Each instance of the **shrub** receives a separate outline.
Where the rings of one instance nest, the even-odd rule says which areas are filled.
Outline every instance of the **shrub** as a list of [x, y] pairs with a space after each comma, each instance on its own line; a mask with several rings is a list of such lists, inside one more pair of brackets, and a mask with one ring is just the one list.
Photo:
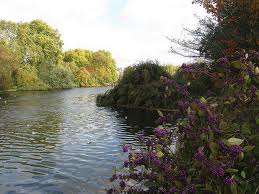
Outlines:
[[[257, 88], [259, 81], [259, 53], [251, 51], [247, 53], [243, 52], [236, 53], [236, 55], [223, 58], [210, 65], [201, 67], [184, 65], [181, 68], [181, 72], [186, 75], [191, 75], [197, 77], [205, 75], [209, 77], [212, 85], [213, 86], [206, 96], [196, 99], [188, 95], [185, 87], [173, 81], [172, 84], [182, 98], [177, 103], [179, 112], [173, 115], [163, 116], [161, 112], [159, 121], [161, 125], [154, 129], [155, 136], [147, 139], [140, 137], [140, 141], [144, 144], [144, 148], [136, 150], [124, 144], [123, 151], [130, 151], [128, 158], [124, 163], [121, 171], [115, 172], [111, 179], [113, 181], [118, 181], [119, 186], [107, 190], [108, 193], [118, 193], [122, 192], [133, 193], [232, 193], [257, 193], [259, 188], [258, 185], [258, 163], [259, 151], [258, 147], [259, 137], [257, 131], [259, 124], [259, 91]], [[223, 83], [222, 88], [217, 87]]]
[[170, 104], [166, 103], [160, 104], [164, 98], [162, 93], [165, 89], [163, 82], [162, 77], [171, 77], [169, 73], [165, 70], [163, 66], [160, 66], [157, 61], [145, 61], [138, 64], [132, 67], [131, 66], [126, 68], [122, 77], [117, 84], [112, 90], [107, 92], [103, 95], [99, 95], [97, 99], [98, 105], [107, 106], [129, 105], [132, 106], [157, 107], [165, 107]]

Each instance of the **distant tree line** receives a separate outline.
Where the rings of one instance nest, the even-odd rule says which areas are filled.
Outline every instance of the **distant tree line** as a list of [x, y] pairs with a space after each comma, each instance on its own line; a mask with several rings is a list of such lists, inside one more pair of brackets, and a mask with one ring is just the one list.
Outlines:
[[65, 52], [62, 51], [63, 42], [60, 35], [57, 30], [51, 27], [46, 23], [40, 20], [35, 20], [28, 22], [15, 23], [10, 21], [0, 20], [0, 90], [16, 89], [21, 90], [44, 90], [62, 88], [97, 86], [109, 85], [117, 81], [118, 78], [115, 61], [109, 51], [103, 50], [94, 51], [79, 49], [70, 50]]

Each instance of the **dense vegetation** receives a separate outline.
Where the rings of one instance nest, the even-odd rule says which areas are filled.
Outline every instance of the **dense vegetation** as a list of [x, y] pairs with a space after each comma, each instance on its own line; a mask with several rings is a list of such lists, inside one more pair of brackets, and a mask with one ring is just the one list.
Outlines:
[[211, 16], [200, 20], [200, 26], [196, 29], [184, 29], [190, 39], [184, 39], [170, 38], [173, 44], [172, 47], [172, 52], [187, 56], [192, 56], [200, 58], [204, 58], [207, 60], [215, 60], [224, 56], [234, 54], [237, 48], [248, 50], [258, 50], [259, 38], [259, 32], [258, 28], [259, 24], [258, 16], [259, 12], [259, 0], [193, 0], [193, 2], [202, 5]]
[[[206, 59], [204, 63], [183, 64], [174, 77], [161, 77], [159, 90], [161, 93], [150, 97], [155, 98], [159, 96], [159, 106], [163, 108], [163, 103], [170, 102], [165, 107], [173, 107], [178, 110], [166, 115], [159, 111], [160, 117], [158, 121], [160, 125], [154, 129], [154, 137], [146, 138], [140, 135], [139, 140], [143, 143], [143, 148], [137, 149], [131, 145], [123, 145], [123, 152], [129, 152], [128, 157], [120, 169], [116, 169], [111, 179], [115, 183], [113, 188], [108, 189], [106, 193], [187, 193], [213, 193], [254, 194], [259, 192], [258, 182], [259, 178], [258, 160], [259, 156], [259, 137], [258, 133], [259, 121], [259, 63], [258, 40], [258, 28], [255, 27], [258, 20], [259, 7], [257, 1], [251, 0], [246, 1], [220, 0], [194, 0], [194, 3], [198, 3], [204, 6], [208, 13], [211, 13], [214, 20], [203, 20], [203, 28], [193, 31], [194, 41], [173, 41], [183, 47], [185, 52], [188, 48], [190, 52]], [[98, 98], [111, 104], [118, 103], [116, 95], [108, 93]], [[135, 97], [142, 96], [144, 86]], [[132, 69], [131, 75], [135, 74], [136, 69]], [[143, 75], [144, 71], [137, 73]], [[131, 80], [132, 84], [137, 78]], [[243, 49], [254, 49], [249, 51]], [[114, 92], [121, 90], [117, 88]], [[172, 51], [181, 54], [176, 50]]]
[[114, 60], [110, 52], [104, 50], [94, 51], [79, 49], [71, 50], [63, 52], [62, 47], [63, 43], [57, 30], [52, 28], [46, 23], [40, 20], [34, 20], [28, 23], [16, 23], [4, 20], [0, 20], [0, 90], [5, 90], [14, 88], [20, 90], [45, 90], [49, 89], [94, 86], [110, 85], [117, 81], [118, 77]]
[[124, 106], [122, 105], [137, 107], [156, 107], [165, 108], [172, 107], [173, 103], [170, 98], [164, 95], [165, 87], [164, 88], [165, 82], [163, 78], [167, 77], [168, 78], [177, 77], [179, 81], [181, 76], [177, 72], [178, 67], [170, 65], [161, 66], [157, 61], [144, 61], [132, 66], [126, 68], [122, 77], [114, 88], [108, 91], [104, 94], [98, 96], [97, 100], [97, 104], [101, 106]]
[[[259, 53], [254, 51], [249, 52], [240, 52], [235, 54], [235, 56], [229, 56], [216, 61], [212, 64], [201, 68], [194, 65], [183, 65], [180, 70], [184, 74], [186, 78], [204, 76], [209, 78], [212, 87], [208, 94], [198, 98], [191, 96], [184, 86], [168, 79], [167, 82], [170, 86], [169, 92], [182, 96], [177, 102], [178, 113], [163, 116], [160, 111], [160, 126], [154, 129], [155, 136], [151, 138], [146, 139], [141, 136], [139, 137], [144, 146], [144, 149], [136, 149], [125, 144], [122, 151], [127, 152], [131, 150], [121, 170], [117, 170], [110, 180], [118, 182], [120, 186], [107, 190], [108, 193], [186, 193], [231, 193], [235, 194], [242, 193], [257, 193], [259, 189], [258, 184], [259, 177], [258, 168], [259, 147], [258, 146], [259, 138], [257, 129], [259, 125], [259, 92], [257, 88], [259, 81]], [[173, 149], [176, 140], [176, 150]], [[191, 81], [187, 78], [186, 82]], [[163, 94], [167, 95], [168, 91]]]

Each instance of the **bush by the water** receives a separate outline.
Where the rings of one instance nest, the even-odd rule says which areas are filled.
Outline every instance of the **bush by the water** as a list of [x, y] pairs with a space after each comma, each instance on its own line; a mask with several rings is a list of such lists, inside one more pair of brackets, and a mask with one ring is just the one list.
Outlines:
[[[197, 65], [183, 65], [180, 70], [187, 79], [203, 77], [209, 78], [211, 87], [207, 94], [199, 98], [194, 98], [189, 94], [188, 89], [172, 80], [166, 79], [177, 91], [181, 95], [181, 99], [177, 101], [178, 113], [163, 116], [161, 112], [159, 121], [161, 125], [154, 129], [155, 136], [147, 139], [140, 136], [140, 140], [143, 144], [143, 149], [136, 149], [127, 145], [123, 146], [123, 152], [129, 152], [128, 156], [121, 168], [116, 170], [111, 180], [115, 182], [115, 187], [106, 191], [110, 193], [222, 193], [227, 194], [231, 193], [236, 194], [242, 193], [253, 194], [258, 193], [259, 189], [258, 183], [259, 177], [258, 165], [259, 151], [259, 137], [258, 133], [259, 121], [259, 92], [258, 88], [259, 80], [259, 53], [254, 51], [246, 52], [242, 51], [237, 53], [233, 56], [227, 56], [209, 65], [204, 65], [201, 67]], [[167, 92], [162, 94], [167, 96]]]
[[133, 106], [156, 107], [165, 107], [170, 103], [164, 100], [163, 92], [165, 88], [163, 82], [162, 77], [172, 77], [168, 71], [166, 71], [164, 67], [159, 65], [158, 61], [145, 61], [138, 64], [134, 66], [130, 66], [125, 69], [122, 77], [114, 88], [110, 90], [103, 95], [99, 95], [97, 99], [97, 104], [103, 106], [115, 106], [126, 105]]
[[[104, 94], [98, 96], [97, 100], [97, 104], [101, 106], [130, 106], [135, 107], [158, 108], [175, 108], [175, 103], [180, 97], [179, 93], [177, 92], [178, 88], [175, 88], [173, 84], [174, 82], [178, 83], [182, 83], [184, 89], [187, 87], [187, 83], [184, 82], [188, 77], [189, 81], [189, 87], [191, 94], [196, 96], [204, 94], [210, 87], [210, 83], [207, 76], [193, 77], [184, 75], [177, 67], [169, 65], [162, 66], [156, 61], [144, 61], [134, 66], [130, 66], [126, 68], [122, 77], [114, 88], [108, 91]], [[192, 64], [201, 68], [207, 65], [204, 64]]]

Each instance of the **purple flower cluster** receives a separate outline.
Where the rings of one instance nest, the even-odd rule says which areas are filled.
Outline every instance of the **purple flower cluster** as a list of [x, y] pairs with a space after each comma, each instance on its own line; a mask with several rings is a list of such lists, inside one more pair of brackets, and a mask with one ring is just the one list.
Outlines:
[[124, 144], [122, 148], [123, 152], [128, 152], [130, 147], [129, 145]]
[[188, 101], [180, 100], [177, 102], [177, 106], [181, 109], [184, 110], [188, 108], [190, 104]]
[[237, 145], [230, 146], [230, 147], [225, 144], [221, 141], [218, 143], [220, 150], [224, 153], [229, 154], [234, 158], [238, 156], [239, 156], [239, 155], [243, 150], [243, 148], [241, 146]]
[[224, 180], [224, 184], [229, 185], [230, 185], [234, 182], [233, 178], [227, 176]]
[[122, 189], [126, 187], [126, 183], [123, 181], [121, 181], [120, 184], [120, 186]]
[[185, 64], [184, 62], [181, 67], [182, 71], [188, 73], [192, 73], [193, 71], [193, 66]]
[[129, 167], [129, 162], [130, 161], [126, 160], [124, 162], [124, 167], [127, 168]]
[[224, 65], [229, 63], [229, 61], [227, 57], [224, 57], [219, 59], [219, 63]]
[[169, 192], [170, 194], [174, 194], [179, 191], [178, 190], [175, 186], [171, 188]]
[[150, 152], [148, 155], [148, 158], [156, 165], [160, 165], [161, 163], [161, 161], [159, 157], [157, 156], [156, 155], [154, 152]]
[[179, 170], [179, 176], [181, 177], [185, 177], [186, 175], [186, 171], [184, 170]]
[[189, 185], [183, 190], [187, 192], [184, 192], [190, 194], [192, 193], [196, 193], [196, 189], [194, 184], [191, 184]]
[[250, 87], [250, 91], [252, 95], [252, 96], [256, 96], [257, 87], [253, 85]]
[[155, 128], [154, 131], [155, 135], [158, 137], [162, 137], [166, 136], [170, 134], [170, 131], [168, 129], [157, 127], [159, 128]]
[[218, 123], [219, 119], [217, 115], [209, 115], [208, 118], [208, 122], [212, 125], [214, 125]]
[[211, 168], [211, 172], [213, 176], [219, 177], [223, 177], [224, 175], [224, 169], [222, 167], [218, 166], [212, 166]]
[[202, 160], [206, 157], [205, 156], [203, 149], [198, 149], [198, 150], [195, 154], [195, 158], [201, 160]]
[[241, 146], [237, 145], [234, 145], [229, 148], [229, 153], [232, 157], [236, 157], [239, 156], [239, 155], [243, 150]]

